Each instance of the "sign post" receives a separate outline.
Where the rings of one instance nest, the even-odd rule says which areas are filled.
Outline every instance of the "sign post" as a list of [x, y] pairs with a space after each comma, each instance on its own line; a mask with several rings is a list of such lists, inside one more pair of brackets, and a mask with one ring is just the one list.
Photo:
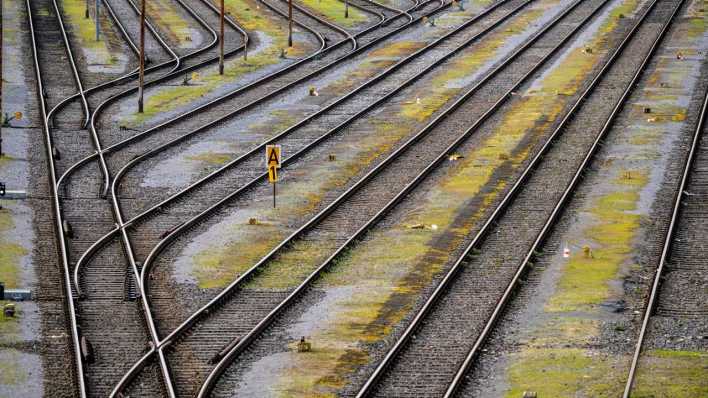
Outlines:
[[293, 13], [292, 0], [289, 0], [288, 3], [288, 47], [292, 47], [293, 45], [292, 31], [293, 27]]
[[276, 208], [276, 184], [278, 180], [278, 173], [277, 169], [281, 167], [281, 145], [266, 145], [266, 163], [268, 170], [268, 179], [271, 184], [273, 184], [273, 207]]
[[142, 0], [141, 4], [140, 23], [140, 38], [139, 59], [139, 66], [138, 109], [138, 113], [143, 113], [143, 94], [145, 62], [145, 4], [146, 0]]
[[219, 65], [219, 74], [222, 75], [224, 74], [224, 42], [225, 34], [224, 27], [225, 11], [224, 0], [221, 0], [220, 5], [220, 35], [219, 44], [220, 48]]

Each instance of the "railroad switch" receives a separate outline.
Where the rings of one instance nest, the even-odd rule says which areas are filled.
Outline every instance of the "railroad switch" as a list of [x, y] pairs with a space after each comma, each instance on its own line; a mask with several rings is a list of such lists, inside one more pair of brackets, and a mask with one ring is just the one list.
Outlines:
[[297, 347], [297, 351], [300, 352], [307, 352], [311, 351], [311, 343], [307, 341], [306, 340], [304, 336], [303, 336], [298, 343]]

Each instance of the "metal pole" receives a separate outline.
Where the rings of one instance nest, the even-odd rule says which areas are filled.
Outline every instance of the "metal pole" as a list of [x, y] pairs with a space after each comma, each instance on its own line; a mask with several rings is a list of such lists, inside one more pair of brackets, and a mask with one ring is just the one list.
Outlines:
[[273, 182], [273, 208], [276, 208], [276, 186], [277, 182]]
[[221, 0], [220, 27], [220, 49], [219, 70], [219, 74], [222, 75], [224, 74], [224, 37], [225, 35], [224, 30], [225, 8], [224, 4], [224, 0]]
[[99, 41], [100, 35], [100, 23], [99, 19], [100, 13], [99, 15], [100, 4], [100, 0], [95, 0], [95, 13], [96, 37], [96, 41]]
[[293, 46], [292, 38], [293, 18], [292, 14], [293, 15], [292, 11], [293, 9], [292, 4], [292, 0], [288, 0], [289, 10], [289, 27], [288, 42], [288, 46], [291, 47]]
[[141, 0], [140, 31], [140, 56], [139, 65], [139, 87], [138, 110], [139, 113], [143, 113], [143, 90], [144, 80], [145, 58], [145, 6], [146, 0]]
[[348, 18], [349, 16], [349, 4], [348, 0], [345, 0], [345, 18]]
[[90, 18], [89, 5], [89, 1], [91, 0], [86, 0], [85, 14], [85, 18], [88, 19]]

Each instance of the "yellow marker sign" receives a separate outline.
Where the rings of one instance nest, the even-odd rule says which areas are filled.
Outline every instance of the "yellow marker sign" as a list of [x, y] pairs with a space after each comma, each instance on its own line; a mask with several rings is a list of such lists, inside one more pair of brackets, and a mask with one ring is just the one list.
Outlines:
[[18, 112], [20, 111], [16, 112], [15, 113], [15, 117], [13, 117], [17, 120], [21, 120], [22, 118], [22, 112]]
[[270, 165], [268, 168], [268, 178], [270, 183], [274, 183], [277, 182], [278, 178], [277, 166], [275, 165]]
[[281, 166], [281, 145], [266, 145], [266, 163], [269, 168], [274, 165], [275, 167], [280, 168]]

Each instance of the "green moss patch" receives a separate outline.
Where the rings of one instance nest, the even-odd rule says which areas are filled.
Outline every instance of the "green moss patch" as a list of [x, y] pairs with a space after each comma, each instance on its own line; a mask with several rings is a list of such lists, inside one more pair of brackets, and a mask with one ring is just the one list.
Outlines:
[[90, 51], [96, 61], [101, 64], [112, 65], [116, 63], [116, 59], [110, 51], [106, 33], [112, 31], [111, 24], [105, 19], [105, 11], [101, 16], [101, 36], [97, 42], [95, 35], [95, 19], [93, 15], [93, 10], [91, 18], [87, 19], [85, 17], [86, 2], [83, 0], [62, 0], [61, 4], [61, 8], [66, 15], [70, 26], [74, 35], [80, 42], [80, 46], [85, 49]]
[[695, 398], [708, 396], [708, 353], [699, 351], [659, 350], [653, 350], [643, 354], [642, 362], [639, 368], [632, 397], [639, 398]]
[[146, 15], [158, 25], [162, 31], [166, 32], [171, 40], [182, 47], [192, 47], [191, 42], [191, 30], [189, 24], [175, 7], [175, 3], [165, 0], [154, 0], [146, 2]]
[[[282, 28], [282, 21], [262, 10], [254, 0], [225, 0], [225, 7], [228, 13], [233, 17], [249, 32], [261, 32], [268, 42], [262, 44], [262, 48], [256, 53], [251, 53], [246, 61], [241, 58], [226, 60], [224, 71], [224, 75], [220, 75], [216, 69], [200, 74], [189, 85], [165, 87], [150, 92], [145, 100], [144, 113], [135, 113], [127, 116], [121, 122], [126, 125], [134, 127], [150, 119], [163, 112], [172, 110], [198, 100], [226, 83], [265, 67], [281, 62], [280, 54], [281, 50], [287, 48], [287, 31]], [[296, 57], [306, 52], [309, 47], [308, 43], [295, 41], [294, 47], [288, 49], [288, 56]]]
[[19, 352], [15, 350], [4, 350], [3, 360], [0, 363], [0, 385], [6, 385], [10, 386], [25, 383], [28, 381], [28, 376], [24, 369], [20, 366], [18, 366], [19, 356]]
[[349, 5], [348, 18], [345, 18], [345, 4], [343, 0], [302, 0], [302, 3], [307, 7], [323, 15], [327, 19], [339, 25], [346, 27], [352, 27], [367, 21], [368, 19], [367, 15], [358, 9]]
[[28, 253], [26, 249], [18, 244], [6, 241], [6, 237], [10, 235], [15, 226], [10, 213], [6, 208], [0, 211], [0, 281], [4, 282], [6, 288], [13, 288], [18, 286], [19, 271], [20, 259]]
[[505, 397], [512, 398], [522, 397], [524, 391], [536, 391], [539, 397], [607, 397], [616, 396], [618, 391], [621, 391], [624, 383], [625, 373], [620, 361], [614, 357], [598, 355], [586, 350], [571, 348], [567, 349], [557, 348], [549, 348], [537, 349], [533, 348], [525, 350], [510, 357], [512, 364], [508, 371], [509, 380], [513, 387], [505, 393]]

